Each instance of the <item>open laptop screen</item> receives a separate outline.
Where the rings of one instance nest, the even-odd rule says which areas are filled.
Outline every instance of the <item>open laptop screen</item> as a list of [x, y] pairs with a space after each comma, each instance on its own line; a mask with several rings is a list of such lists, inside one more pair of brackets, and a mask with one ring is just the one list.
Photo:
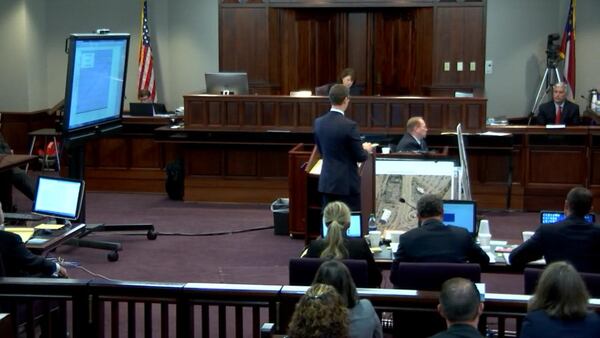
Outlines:
[[33, 204], [32, 213], [57, 218], [73, 220], [78, 219], [84, 193], [84, 181], [71, 179], [39, 176], [38, 179], [36, 192]]
[[[348, 228], [346, 233], [347, 237], [362, 237], [361, 230], [362, 229], [361, 224], [361, 216], [360, 212], [356, 212], [351, 214], [350, 226]], [[322, 229], [321, 233], [323, 238], [325, 238], [327, 234], [328, 228], [324, 220], [323, 219], [322, 225]]]
[[[560, 211], [555, 211], [543, 210], [541, 211], [540, 212], [540, 223], [543, 224], [547, 224], [556, 223], [563, 220], [565, 217], [564, 212]], [[591, 213], [587, 214], [584, 218], [586, 222], [591, 223], [595, 223], [595, 214]]]
[[476, 213], [476, 205], [474, 201], [460, 200], [444, 200], [443, 205], [444, 210], [443, 219], [444, 224], [464, 228], [471, 234], [475, 236], [477, 232]]

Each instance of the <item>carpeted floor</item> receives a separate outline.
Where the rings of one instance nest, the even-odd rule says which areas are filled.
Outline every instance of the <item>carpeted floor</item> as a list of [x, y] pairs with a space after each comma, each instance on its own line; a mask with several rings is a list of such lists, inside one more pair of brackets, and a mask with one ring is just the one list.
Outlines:
[[[121, 242], [124, 248], [117, 262], [108, 262], [104, 251], [85, 248], [61, 247], [53, 254], [80, 265], [93, 272], [114, 279], [172, 282], [195, 282], [285, 284], [288, 280], [287, 266], [289, 258], [297, 256], [304, 246], [304, 240], [274, 235], [272, 228], [255, 231], [251, 229], [273, 226], [273, 217], [268, 205], [191, 203], [170, 200], [163, 194], [145, 194], [89, 192], [87, 196], [86, 213], [87, 223], [153, 223], [160, 236], [154, 241], [147, 240], [145, 234], [134, 235], [119, 233], [97, 233], [87, 237]], [[513, 243], [519, 241], [522, 231], [535, 228], [537, 217], [536, 213], [502, 212], [482, 212], [483, 217], [489, 219], [491, 231], [495, 239], [506, 239]], [[484, 274], [483, 278], [488, 292], [522, 293], [522, 275]], [[30, 210], [30, 202], [15, 190], [15, 201], [20, 211]], [[88, 272], [75, 268], [69, 268], [72, 277], [89, 277]], [[382, 287], [391, 287], [386, 274]]]

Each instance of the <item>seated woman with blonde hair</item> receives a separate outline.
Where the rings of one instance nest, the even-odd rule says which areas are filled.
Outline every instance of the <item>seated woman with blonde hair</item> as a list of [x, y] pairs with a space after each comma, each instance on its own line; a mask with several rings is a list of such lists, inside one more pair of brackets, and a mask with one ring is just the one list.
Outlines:
[[335, 201], [328, 204], [323, 211], [323, 219], [328, 228], [327, 235], [324, 239], [319, 239], [315, 240], [310, 243], [305, 257], [315, 258], [336, 259], [351, 259], [366, 260], [368, 267], [368, 286], [373, 288], [380, 287], [382, 279], [381, 271], [377, 267], [372, 253], [369, 246], [364, 238], [350, 238], [346, 236], [346, 232], [350, 223], [350, 219], [351, 213], [349, 207], [344, 203], [339, 201]]
[[333, 286], [322, 284], [313, 284], [306, 292], [297, 304], [293, 315], [289, 325], [288, 334], [288, 338], [335, 338], [348, 336], [348, 311], [344, 305], [340, 296]]
[[600, 317], [595, 313], [588, 311], [589, 294], [581, 277], [572, 265], [560, 260], [549, 265], [542, 274], [538, 283], [535, 293], [531, 299], [528, 308], [528, 313], [523, 322], [520, 337], [526, 338], [545, 337], [543, 338], [562, 337], [576, 338], [581, 337], [600, 337]]

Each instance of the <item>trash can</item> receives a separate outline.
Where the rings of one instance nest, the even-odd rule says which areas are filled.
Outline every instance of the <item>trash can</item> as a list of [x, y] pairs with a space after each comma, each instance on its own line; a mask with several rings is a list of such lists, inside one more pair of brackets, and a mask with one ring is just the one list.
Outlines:
[[279, 198], [272, 202], [271, 206], [271, 210], [273, 214], [274, 224], [274, 235], [289, 235], [289, 198]]

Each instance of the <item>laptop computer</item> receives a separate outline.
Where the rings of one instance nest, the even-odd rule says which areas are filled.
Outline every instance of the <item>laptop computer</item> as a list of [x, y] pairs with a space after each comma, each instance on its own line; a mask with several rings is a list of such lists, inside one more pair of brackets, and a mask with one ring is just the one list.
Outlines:
[[130, 116], [152, 116], [171, 115], [166, 109], [165, 105], [161, 103], [133, 103], [133, 101], [130, 105]]
[[[540, 223], [543, 224], [549, 224], [556, 223], [563, 220], [565, 217], [564, 212], [560, 211], [541, 210], [543, 211], [540, 211]], [[595, 214], [592, 213], [588, 213], [584, 218], [586, 222], [591, 223], [595, 223]]]
[[[361, 216], [361, 212], [352, 212], [351, 215], [350, 224], [348, 228], [346, 233], [347, 237], [353, 237], [357, 238], [362, 237]], [[327, 225], [323, 219], [322, 224], [321, 234], [324, 239], [327, 234], [328, 229]]]

